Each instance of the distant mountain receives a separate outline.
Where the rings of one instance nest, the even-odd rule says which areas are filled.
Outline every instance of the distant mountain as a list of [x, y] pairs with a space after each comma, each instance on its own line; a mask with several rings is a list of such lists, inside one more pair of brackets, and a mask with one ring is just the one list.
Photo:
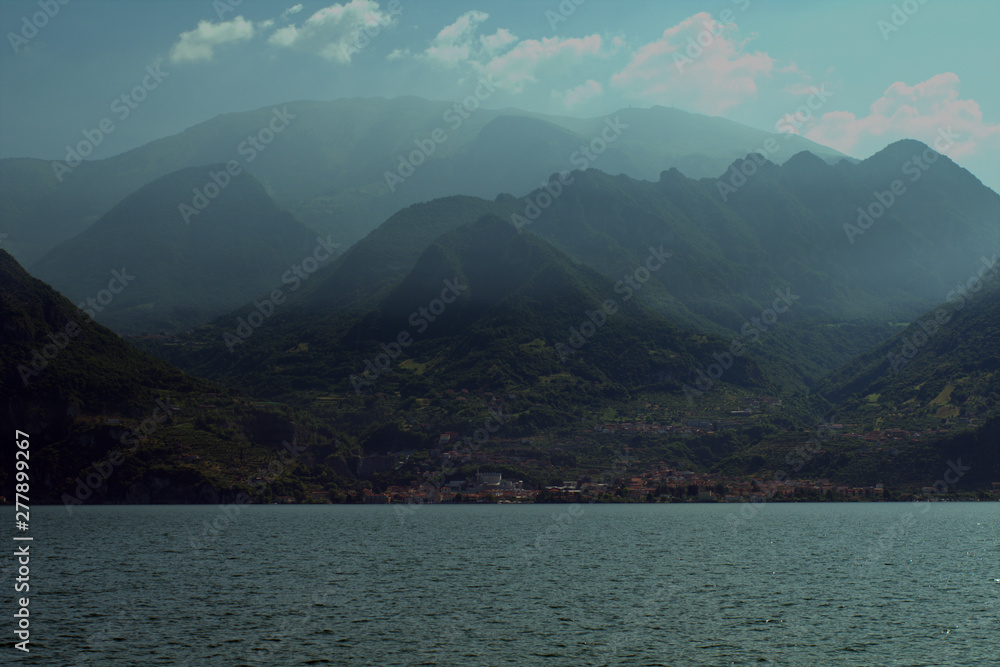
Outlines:
[[873, 419], [875, 414], [900, 413], [933, 425], [941, 420], [978, 419], [991, 415], [1000, 415], [1000, 260], [994, 254], [969, 267], [969, 277], [949, 293], [948, 300], [917, 318], [890, 340], [860, 356], [831, 375], [820, 389], [838, 409], [839, 418], [851, 421]]
[[[577, 264], [534, 234], [519, 234], [512, 225], [492, 214], [446, 232], [424, 249], [408, 271], [366, 308], [328, 306], [320, 309], [300, 302], [282, 310], [242, 340], [236, 340], [238, 318], [221, 318], [213, 326], [198, 331], [191, 346], [164, 352], [186, 367], [262, 395], [287, 398], [299, 392], [335, 392], [348, 394], [393, 391], [422, 397], [425, 391], [474, 386], [500, 392], [532, 388], [593, 401], [602, 395], [625, 395], [643, 386], [678, 394], [695, 364], [729, 343], [699, 334], [684, 332], [634, 299], [634, 294], [589, 268]], [[739, 358], [729, 372], [725, 383], [758, 386], [765, 380], [751, 359]], [[660, 263], [669, 259], [657, 254]]]
[[[802, 305], [817, 306], [841, 318], [912, 316], [934, 305], [985, 251], [1000, 249], [1000, 197], [943, 155], [915, 182], [900, 172], [907, 162], [928, 148], [920, 142], [903, 141], [893, 145], [856, 166], [842, 162], [834, 167], [807, 153], [796, 155], [782, 167], [766, 162], [734, 192], [721, 196], [718, 184], [728, 182], [730, 171], [713, 180], [694, 181], [673, 170], [663, 173], [656, 184], [592, 171], [573, 175], [574, 181], [533, 221], [526, 218], [527, 204], [549, 195], [540, 188], [523, 199], [521, 218], [522, 227], [547, 239], [609, 276], [632, 268], [651, 241], [674, 245], [678, 261], [670, 265], [670, 292], [689, 302], [764, 292], [779, 276], [803, 296]], [[877, 194], [890, 188], [893, 177], [906, 182], [907, 190], [871, 225], [854, 233], [860, 208], [867, 210]], [[615, 253], [617, 247], [630, 254]], [[705, 303], [698, 310], [709, 312]]]
[[[723, 199], [717, 181], [688, 179], [675, 170], [664, 172], [656, 183], [589, 170], [565, 177], [566, 184], [536, 191], [519, 200], [505, 194], [490, 202], [468, 197], [444, 198], [402, 210], [318, 274], [299, 294], [299, 302], [342, 334], [351, 320], [343, 315], [346, 308], [359, 315], [374, 309], [437, 237], [488, 212], [519, 225], [523, 234], [536, 235], [614, 282], [641, 269], [651, 246], [668, 248], [674, 257], [644, 283], [639, 298], [677, 326], [744, 343], [774, 383], [787, 389], [803, 389], [894, 334], [894, 322], [911, 319], [944, 297], [954, 283], [964, 278], [985, 249], [1000, 249], [1000, 197], [945, 157], [940, 158], [870, 227], [851, 237], [845, 229], [857, 223], [858, 207], [868, 208], [873, 196], [892, 186], [885, 176], [901, 172], [912, 154], [922, 154], [926, 145], [902, 141], [858, 165], [829, 166], [811, 154], [799, 154], [782, 167], [766, 161], [752, 177]], [[778, 317], [769, 311], [782, 293], [793, 303]], [[250, 305], [227, 319], [250, 312]]]
[[0, 360], [0, 389], [5, 403], [3, 414], [23, 421], [26, 429], [50, 428], [49, 419], [59, 424], [72, 422], [72, 415], [81, 409], [135, 414], [153, 401], [153, 388], [159, 386], [165, 390], [186, 391], [205, 390], [208, 385], [192, 379], [161, 361], [133, 349], [117, 335], [92, 321], [88, 316], [50, 287], [32, 277], [5, 251], [0, 250], [0, 301], [3, 325], [0, 329], [0, 347], [4, 351]]
[[[821, 409], [837, 427], [826, 434], [830, 441], [806, 462], [811, 476], [857, 485], [883, 483], [890, 487], [941, 487], [954, 490], [988, 489], [1000, 476], [1000, 261], [993, 254], [970, 268], [968, 278], [950, 292], [947, 300], [916, 318], [889, 340], [864, 353], [834, 372], [816, 390], [827, 402]], [[781, 469], [788, 465], [787, 453], [800, 446], [793, 437], [783, 437], [741, 451], [718, 465], [718, 471], [742, 474]]]
[[[338, 443], [329, 428], [284, 406], [256, 404], [246, 397], [185, 374], [166, 363], [132, 347], [111, 331], [96, 323], [49, 286], [30, 276], [5, 250], [0, 250], [0, 426], [10, 436], [0, 446], [0, 455], [13, 462], [15, 430], [25, 434], [30, 444], [31, 501], [35, 503], [69, 503], [117, 502], [146, 503], [232, 502], [246, 481], [281, 455], [286, 475], [269, 473], [276, 480], [254, 494], [257, 503], [285, 490], [301, 495], [302, 483], [287, 480], [291, 472], [307, 476], [316, 459], [349, 450], [349, 443]], [[0, 467], [0, 495], [14, 498], [14, 465]], [[337, 477], [327, 470], [329, 481]], [[298, 458], [289, 461], [288, 451]]]
[[[105, 325], [123, 333], [180, 332], [205, 322], [258, 296], [280, 288], [297, 287], [301, 280], [292, 269], [307, 260], [314, 271], [337, 252], [287, 212], [278, 207], [252, 175], [243, 171], [232, 177], [221, 164], [186, 169], [164, 176], [132, 193], [81, 234], [52, 249], [32, 267], [32, 273], [56, 287]], [[211, 173], [224, 187], [219, 188]]]
[[[674, 250], [674, 259], [642, 291], [647, 302], [677, 324], [722, 335], [734, 335], [765, 310], [776, 289], [791, 289], [799, 298], [775, 326], [762, 333], [754, 351], [774, 379], [784, 378], [790, 387], [815, 380], [891, 334], [890, 321], [910, 319], [940, 301], [957, 282], [966, 278], [983, 253], [1000, 251], [1000, 197], [946, 157], [940, 157], [916, 179], [902, 171], [928, 148], [918, 142], [899, 142], [859, 164], [831, 166], [805, 152], [780, 165], [748, 159], [757, 171], [732, 192], [719, 192], [733, 170], [716, 179], [690, 180], [675, 170], [664, 172], [655, 184], [591, 171], [575, 174], [557, 198], [540, 188], [523, 199], [516, 221], [524, 231], [541, 236], [576, 259], [610, 277], [623, 276], [640, 266], [648, 245], [662, 243]], [[854, 234], [860, 208], [866, 211], [895, 180], [904, 181], [906, 190], [870, 225]]]
[[[347, 340], [391, 340], [393, 334], [413, 327], [414, 337], [426, 342], [418, 362], [428, 364], [423, 374], [435, 373], [440, 384], [464, 387], [472, 383], [493, 390], [534, 385], [539, 379], [568, 373], [579, 379], [615, 384], [629, 388], [658, 384], [679, 391], [692, 365], [713, 341], [681, 331], [634, 300], [634, 294], [589, 268], [577, 264], [534, 235], [519, 235], [508, 222], [489, 215], [476, 222], [454, 229], [438, 239], [420, 256], [411, 272], [382, 301], [375, 315], [366, 317], [346, 336]], [[460, 285], [455, 301], [435, 320], [413, 304], [433, 304], [444, 287], [453, 285]], [[731, 382], [762, 380], [753, 364], [741, 359], [732, 371]], [[654, 255], [655, 264], [670, 261], [668, 252]]]
[[416, 261], [432, 241], [456, 227], [472, 222], [490, 214], [505, 218], [517, 210], [517, 200], [508, 196], [489, 201], [474, 197], [452, 196], [410, 206], [396, 213], [325, 268], [316, 273], [316, 278], [306, 283], [300, 293], [303, 304], [318, 311], [334, 307], [342, 308], [351, 305], [361, 307], [372, 306], [407, 273], [412, 269]]
[[0, 159], [0, 219], [4, 219], [5, 247], [29, 266], [46, 251], [88, 227], [130, 193], [160, 177], [185, 168], [234, 161], [254, 175], [277, 201], [315, 230], [349, 246], [401, 208], [437, 197], [461, 194], [491, 199], [501, 192], [524, 194], [553, 172], [594, 166], [611, 173], [624, 172], [635, 178], [654, 179], [660, 171], [676, 166], [693, 178], [720, 174], [731, 162], [775, 138], [780, 149], [771, 158], [779, 162], [804, 149], [834, 161], [843, 155], [795, 135], [777, 135], [721, 119], [661, 107], [621, 110], [606, 117], [582, 119], [534, 114], [514, 109], [468, 111], [451, 103], [408, 97], [394, 99], [346, 99], [329, 102], [298, 101], [252, 111], [226, 114], [112, 158], [83, 162], [57, 175], [48, 161], [29, 159]]

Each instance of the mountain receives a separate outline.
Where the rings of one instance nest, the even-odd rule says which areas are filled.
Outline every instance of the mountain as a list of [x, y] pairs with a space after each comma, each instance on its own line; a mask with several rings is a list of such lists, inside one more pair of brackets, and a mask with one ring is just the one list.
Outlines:
[[[343, 310], [359, 315], [377, 307], [381, 298], [412, 269], [419, 256], [438, 236], [489, 213], [508, 219], [525, 234], [538, 236], [615, 283], [640, 271], [651, 247], [667, 247], [674, 255], [644, 282], [638, 299], [680, 327], [743, 343], [777, 386], [800, 391], [895, 333], [895, 322], [915, 317], [936, 302], [979, 261], [983, 249], [1000, 248], [1000, 198], [963, 169], [943, 156], [863, 235], [849, 237], [844, 228], [856, 222], [858, 208], [891, 185], [880, 172], [901, 172], [907, 157], [927, 150], [923, 144], [902, 142], [857, 165], [828, 165], [811, 154], [798, 154], [781, 167], [764, 160], [753, 177], [723, 199], [718, 181], [688, 179], [675, 170], [664, 172], [655, 183], [592, 171], [550, 176], [547, 186], [518, 201], [507, 194], [490, 201], [467, 197], [448, 197], [404, 209], [321, 271], [298, 294], [301, 303], [341, 336], [351, 320]], [[250, 305], [227, 319], [227, 328], [252, 311]], [[220, 335], [205, 344], [219, 346]]]
[[[674, 169], [663, 173], [657, 182], [645, 182], [595, 171], [575, 172], [555, 197], [551, 189], [539, 189], [525, 197], [513, 222], [611, 278], [634, 272], [650, 244], [664, 243], [674, 251], [674, 258], [644, 287], [643, 296], [652, 307], [682, 326], [732, 337], [765, 311], [776, 290], [790, 289], [799, 299], [772, 327], [762, 330], [755, 353], [772, 378], [801, 389], [892, 334], [891, 321], [911, 319], [939, 301], [977, 265], [983, 253], [1000, 250], [1000, 197], [943, 155], [914, 181], [902, 171], [928, 148], [917, 142], [900, 142], [855, 166], [844, 162], [832, 166], [809, 154], [798, 154], [781, 166], [751, 156], [732, 165], [737, 170], [750, 163], [756, 170], [732, 192], [721, 191], [720, 183], [729, 183], [733, 168], [716, 180], [687, 178]], [[866, 230], [848, 235], [859, 217], [892, 183], [888, 174], [906, 183], [906, 191]]]
[[[509, 222], [488, 214], [477, 221], [450, 229], [424, 248], [410, 268], [363, 308], [329, 306], [318, 308], [305, 301], [283, 308], [259, 327], [240, 336], [239, 328], [250, 316], [221, 318], [212, 326], [194, 333], [190, 346], [163, 352], [185, 367], [259, 394], [285, 399], [331, 392], [341, 394], [398, 391], [407, 396], [471, 386], [501, 393], [515, 389], [573, 394], [583, 403], [603, 395], [626, 395], [644, 386], [679, 394], [692, 368], [726, 343], [702, 334], [684, 332], [634, 299], [633, 291], [570, 259], [535, 235], [519, 234]], [[751, 359], [739, 358], [728, 373], [727, 383], [756, 387], [765, 381]], [[651, 264], [669, 261], [669, 251], [651, 247]], [[385, 374], [372, 364], [386, 364], [391, 354], [391, 372]], [[361, 243], [345, 255], [344, 262], [361, 247]], [[551, 395], [544, 401], [550, 406], [557, 400]]]
[[459, 226], [472, 222], [490, 214], [506, 218], [516, 210], [517, 201], [511, 196], [499, 197], [493, 201], [467, 196], [452, 196], [410, 206], [396, 213], [326, 267], [317, 272], [315, 278], [305, 285], [300, 293], [302, 303], [317, 310], [333, 307], [345, 307], [351, 305], [362, 307], [374, 304], [389, 289], [413, 267], [416, 261], [434, 239]]
[[[234, 162], [255, 176], [277, 202], [324, 236], [331, 233], [337, 242], [348, 245], [363, 237], [393, 213], [412, 204], [456, 193], [491, 198], [502, 192], [523, 194], [553, 172], [590, 166], [652, 180], [662, 170], [677, 166], [693, 177], [716, 175], [734, 160], [776, 138], [781, 148], [772, 158], [780, 162], [798, 151], [809, 150], [831, 160], [845, 157], [835, 151], [793, 135], [768, 133], [721, 119], [665, 108], [623, 109], [606, 117], [586, 119], [538, 115], [514, 109], [495, 110], [406, 97], [393, 99], [345, 99], [328, 102], [298, 101], [252, 111], [222, 115], [181, 132], [107, 159], [77, 163], [71, 154], [58, 171], [47, 161], [22, 158], [0, 160], [0, 216], [5, 222], [5, 247], [29, 267], [49, 249], [79, 233], [131, 193], [162, 176], [185, 168]], [[610, 124], [617, 130], [609, 144], [601, 137]], [[593, 144], [598, 154], [589, 159], [582, 150]], [[488, 86], [479, 92], [481, 99], [488, 99]]]
[[736, 453], [716, 466], [718, 472], [748, 474], [780, 469], [801, 458], [812, 476], [855, 485], [885, 484], [889, 488], [938, 488], [934, 491], [987, 489], [1000, 478], [1000, 277], [1000, 264], [994, 256], [984, 259], [943, 303], [912, 321], [888, 341], [864, 353], [831, 374], [816, 390], [828, 401], [822, 407], [831, 424], [818, 447], [810, 447], [803, 458], [801, 442], [790, 435], [762, 442]]
[[939, 306], [915, 319], [889, 341], [863, 354], [831, 375], [821, 388], [823, 395], [837, 408], [839, 418], [848, 421], [873, 422], [878, 416], [889, 414], [921, 424], [930, 425], [952, 420], [977, 422], [1000, 413], [1000, 261], [995, 254], [982, 260]]
[[[256, 502], [284, 492], [303, 496], [303, 480], [322, 477], [328, 485], [341, 477], [322, 460], [350, 455], [351, 444], [308, 415], [277, 404], [265, 404], [188, 375], [162, 361], [133, 348], [114, 333], [90, 319], [55, 290], [29, 275], [6, 251], [0, 251], [0, 426], [8, 433], [23, 432], [30, 443], [31, 500], [35, 503], [129, 502], [146, 503], [232, 502], [240, 492], [252, 492]], [[285, 461], [281, 471], [264, 473], [274, 482], [265, 489], [248, 487], [246, 483], [276, 460]], [[0, 495], [14, 498], [14, 465], [0, 468]], [[8, 437], [0, 447], [0, 455], [14, 461], [14, 440]], [[350, 474], [344, 465], [339, 472]]]
[[[677, 261], [671, 264], [673, 291], [703, 299], [722, 294], [739, 295], [765, 289], [780, 275], [811, 303], [842, 317], [914, 315], [936, 304], [957, 280], [962, 279], [984, 251], [1000, 248], [1000, 196], [985, 187], [972, 175], [942, 155], [873, 225], [854, 234], [859, 208], [866, 208], [891, 185], [880, 172], [887, 171], [910, 184], [910, 178], [901, 175], [901, 167], [928, 147], [918, 142], [899, 142], [859, 164], [828, 165], [811, 154], [799, 154], [780, 167], [766, 161], [737, 191], [720, 196], [720, 183], [727, 182], [732, 169], [716, 180], [687, 178], [675, 170], [667, 171], [654, 183], [590, 171], [573, 175], [574, 181], [532, 222], [525, 214], [531, 203], [549, 195], [541, 188], [525, 197], [519, 224], [611, 276], [634, 266], [639, 254], [650, 242], [665, 242], [677, 247]], [[631, 251], [631, 257], [607, 250], [616, 248]]]
[[85, 231], [48, 252], [31, 268], [34, 275], [56, 287], [105, 325], [123, 333], [178, 332], [203, 323], [258, 296], [301, 280], [293, 271], [301, 263], [314, 270], [336, 252], [328, 240], [321, 239], [272, 201], [260, 184], [247, 171], [231, 175], [222, 164], [181, 170], [160, 178], [129, 195]]

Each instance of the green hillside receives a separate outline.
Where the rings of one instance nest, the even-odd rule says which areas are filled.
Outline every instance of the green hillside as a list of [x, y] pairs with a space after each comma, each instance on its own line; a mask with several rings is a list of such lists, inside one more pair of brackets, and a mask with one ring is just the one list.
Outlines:
[[[479, 220], [446, 232], [423, 251], [409, 271], [369, 307], [317, 308], [305, 302], [281, 310], [245, 340], [234, 341], [235, 321], [225, 317], [189, 338], [190, 345], [159, 347], [163, 354], [189, 368], [260, 395], [288, 398], [303, 392], [367, 393], [370, 384], [358, 376], [366, 370], [366, 359], [380, 354], [380, 343], [393, 344], [404, 333], [413, 340], [380, 385], [419, 395], [421, 388], [454, 389], [472, 385], [498, 391], [536, 386], [552, 377], [564, 377], [589, 401], [606, 394], [624, 395], [643, 385], [679, 393], [689, 370], [726, 343], [700, 334], [684, 333], [596, 272], [572, 261], [536, 236], [519, 234], [509, 223], [491, 215]], [[728, 381], [755, 384], [764, 380], [751, 361], [740, 359], [732, 371]], [[571, 344], [571, 329], [579, 330], [586, 320], [601, 321], [599, 329], [579, 352]], [[446, 288], [452, 301], [439, 318], [420, 307], [434, 302]]]
[[[94, 313], [96, 320], [122, 333], [179, 332], [203, 323], [258, 296], [283, 287], [290, 290], [299, 278], [287, 272], [307, 258], [314, 270], [322, 264], [316, 257], [330, 261], [336, 250], [319, 246], [318, 237], [290, 214], [277, 206], [253, 176], [243, 171], [230, 177], [224, 165], [211, 165], [174, 172], [143, 187], [127, 197], [85, 231], [49, 252], [32, 267], [32, 273], [62, 291], [66, 296]], [[214, 198], [198, 196], [205, 193], [217, 193]], [[225, 185], [220, 189], [210, 175]]]
[[[356, 320], [377, 309], [383, 298], [414, 269], [418, 258], [440, 235], [489, 213], [508, 219], [525, 235], [541, 237], [577, 261], [599, 273], [680, 328], [722, 338], [718, 353], [735, 341], [746, 347], [775, 388], [802, 393], [840, 366], [892, 336], [899, 320], [911, 318], [936, 303], [955, 281], [965, 276], [984, 248], [1000, 247], [995, 219], [1000, 218], [1000, 197], [944, 157], [919, 182], [874, 228], [852, 244], [843, 230], [870, 192], [884, 184], [874, 173], [924, 145], [902, 141], [860, 164], [831, 167], [809, 154], [797, 155], [783, 167], [765, 162], [757, 176], [724, 202], [715, 181], [689, 179], [673, 169], [654, 183], [590, 170], [552, 179], [549, 186], [519, 200], [504, 195], [491, 202], [468, 197], [444, 198], [402, 210], [310, 280], [296, 301], [314, 322], [323, 322], [324, 338], [342, 339]], [[221, 334], [254, 311], [250, 304], [218, 322], [214, 333], [197, 335], [206, 348], [198, 348], [199, 361], [191, 361], [189, 347], [162, 351], [182, 366], [217, 370], [230, 364]], [[643, 268], [651, 249], [663, 247], [673, 255], [653, 273]], [[356, 327], [349, 333], [360, 347], [373, 333]], [[267, 375], [259, 365], [245, 369], [263, 385]], [[892, 254], [889, 250], [894, 242], [904, 243], [908, 252]], [[292, 310], [282, 310], [268, 324], [282, 323]], [[254, 338], [240, 349], [255, 349], [266, 343]], [[625, 284], [643, 274], [641, 291]], [[287, 350], [303, 341], [287, 340], [280, 347]], [[710, 353], [694, 372], [713, 362]], [[204, 365], [211, 355], [219, 355], [219, 361]], [[533, 202], [546, 202], [532, 214]], [[966, 193], [958, 203], [954, 191]]]
[[843, 420], [872, 423], [880, 417], [924, 426], [956, 421], [982, 423], [984, 419], [1000, 414], [1000, 265], [994, 255], [969, 268], [970, 280], [963, 283], [964, 293], [954, 291], [948, 300], [917, 318], [890, 340], [863, 354], [831, 375], [821, 387], [822, 394], [834, 405]]
[[[0, 401], [0, 424], [6, 433], [25, 432], [31, 441], [31, 501], [35, 504], [51, 503], [108, 502], [159, 503], [230, 502], [241, 493], [251, 494], [257, 503], [284, 492], [304, 498], [306, 485], [335, 488], [339, 479], [351, 489], [350, 473], [346, 461], [356, 451], [350, 441], [305, 413], [275, 403], [266, 404], [188, 375], [129, 345], [114, 333], [96, 323], [50, 287], [28, 275], [7, 252], [0, 250]], [[13, 499], [13, 465], [0, 468], [0, 494]], [[5, 439], [0, 454], [13, 461], [13, 439]], [[274, 461], [284, 461], [282, 469], [269, 469]]]

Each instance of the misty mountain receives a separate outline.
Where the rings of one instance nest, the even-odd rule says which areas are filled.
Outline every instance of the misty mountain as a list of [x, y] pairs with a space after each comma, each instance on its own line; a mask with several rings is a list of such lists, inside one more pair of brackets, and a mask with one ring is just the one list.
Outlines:
[[[117, 331], [134, 333], [184, 330], [203, 323], [259, 295], [301, 281], [293, 268], [307, 260], [313, 271], [336, 252], [325, 239], [321, 239], [271, 200], [262, 186], [246, 171], [231, 176], [224, 165], [210, 165], [172, 173], [144, 186], [126, 198], [85, 231], [48, 252], [33, 267], [31, 273], [55, 286], [99, 321]], [[199, 196], [202, 192], [217, 193], [215, 197]]]
[[[720, 181], [688, 179], [675, 170], [664, 172], [656, 183], [609, 175], [596, 170], [551, 177], [549, 186], [518, 200], [506, 194], [490, 201], [467, 197], [443, 198], [402, 210], [314, 277], [297, 296], [318, 314], [332, 306], [366, 312], [411, 270], [420, 254], [440, 235], [490, 212], [514, 223], [523, 234], [538, 235], [576, 260], [617, 282], [641, 269], [651, 246], [662, 246], [673, 254], [643, 285], [639, 299], [680, 327], [746, 343], [773, 380], [787, 387], [803, 388], [894, 334], [895, 321], [907, 321], [939, 302], [957, 281], [966, 279], [985, 249], [1000, 248], [1000, 197], [946, 157], [939, 158], [913, 182], [901, 170], [928, 147], [916, 142], [900, 142], [858, 165], [829, 166], [811, 154], [798, 154], [782, 167], [766, 161], [735, 193], [720, 196]], [[908, 180], [909, 189], [867, 229], [850, 237], [845, 229], [857, 224], [858, 211], [891, 186], [896, 174]], [[759, 324], [779, 293], [796, 297], [774, 326]], [[346, 326], [344, 317], [331, 317], [331, 326]]]
[[[1000, 476], [1000, 396], [997, 376], [1000, 371], [1000, 264], [994, 256], [985, 259], [962, 285], [956, 285], [949, 298], [918, 317], [884, 343], [868, 350], [831, 374], [816, 390], [828, 401], [822, 408], [847, 436], [835, 443], [824, 443], [822, 451], [808, 463], [817, 477], [868, 484], [928, 486], [948, 469], [961, 472], [961, 485], [987, 487]], [[744, 472], [787, 465], [787, 448], [778, 439], [741, 450], [719, 465], [720, 470]], [[863, 439], [857, 434], [873, 429], [877, 433]]]
[[[150, 503], [231, 502], [233, 482], [275, 459], [285, 442], [298, 442], [322, 456], [339, 451], [335, 433], [309, 416], [275, 404], [264, 406], [229, 390], [190, 376], [164, 362], [135, 348], [86, 315], [54, 289], [28, 274], [8, 252], [0, 250], [0, 403], [0, 424], [9, 434], [17, 429], [31, 434], [32, 499], [37, 503], [119, 502]], [[13, 465], [0, 469], [0, 494], [13, 494]], [[13, 460], [13, 442], [7, 439], [0, 448], [2, 454]], [[311, 457], [300, 456], [303, 471]]]
[[[264, 395], [281, 396], [299, 392], [367, 393], [385, 391], [392, 387], [406, 395], [422, 396], [425, 391], [474, 386], [499, 391], [542, 387], [554, 395], [545, 404], [565, 403], [571, 397], [592, 401], [603, 395], [625, 395], [643, 386], [679, 393], [692, 366], [726, 343], [705, 335], [683, 332], [596, 271], [576, 263], [537, 236], [518, 233], [507, 221], [491, 215], [446, 232], [425, 248], [409, 270], [365, 309], [328, 307], [319, 309], [300, 303], [275, 311], [263, 324], [241, 336], [237, 324], [249, 321], [245, 310], [198, 331], [190, 346], [163, 351], [184, 366]], [[751, 359], [739, 359], [726, 382], [758, 386], [764, 379]]]
[[[116, 334], [97, 324], [56, 291], [28, 274], [6, 251], [0, 250], [0, 349], [0, 393], [3, 403], [0, 421], [9, 432], [17, 428], [31, 433], [46, 449], [33, 453], [32, 467], [38, 495], [43, 496], [43, 479], [50, 492], [63, 489], [63, 475], [75, 474], [110, 451], [125, 430], [124, 426], [113, 429], [94, 416], [103, 415], [131, 425], [151, 417], [157, 425], [170, 419], [171, 411], [160, 406], [182, 394], [193, 396], [213, 390], [209, 384], [189, 377], [162, 361], [132, 348]], [[6, 457], [12, 445], [5, 442], [2, 449]]]
[[459, 193], [491, 199], [501, 192], [524, 194], [553, 172], [593, 167], [642, 179], [655, 179], [658, 172], [675, 166], [691, 177], [716, 176], [732, 161], [762, 147], [772, 137], [780, 147], [771, 158], [779, 162], [804, 149], [834, 161], [845, 156], [795, 135], [768, 133], [726, 120], [662, 107], [620, 110], [606, 117], [582, 119], [534, 114], [515, 109], [491, 110], [409, 97], [335, 100], [330, 102], [297, 101], [247, 112], [225, 114], [109, 159], [79, 162], [69, 150], [57, 170], [47, 160], [0, 159], [0, 215], [5, 221], [6, 247], [29, 266], [46, 251], [88, 227], [130, 193], [160, 177], [185, 168], [234, 161], [257, 178], [273, 198], [315, 230], [347, 246], [362, 237], [395, 212], [414, 203]]
[[[918, 142], [899, 142], [856, 166], [843, 162], [833, 167], [805, 152], [780, 166], [764, 161], [756, 173], [723, 200], [719, 185], [733, 170], [716, 180], [690, 180], [675, 170], [664, 172], [656, 183], [609, 175], [593, 170], [577, 174], [543, 211], [536, 202], [547, 202], [551, 192], [541, 188], [525, 198], [514, 222], [609, 277], [620, 277], [636, 269], [650, 244], [665, 244], [675, 255], [642, 291], [649, 304], [680, 325], [731, 337], [764, 311], [776, 290], [791, 289], [799, 298], [774, 327], [761, 335], [755, 352], [774, 377], [782, 377], [792, 385], [820, 377], [891, 334], [888, 322], [910, 319], [942, 300], [951, 288], [975, 269], [984, 251], [1000, 248], [1000, 197], [946, 157], [940, 157], [914, 181], [902, 173], [908, 162], [928, 148]], [[886, 174], [905, 179], [908, 188], [868, 229], [849, 237], [846, 228], [856, 226], [859, 207], [865, 208], [893, 183]]]
[[436, 238], [457, 227], [477, 220], [489, 214], [507, 219], [516, 209], [516, 200], [511, 196], [499, 197], [493, 201], [467, 196], [452, 196], [410, 206], [396, 213], [333, 261], [330, 266], [317, 272], [316, 276], [305, 285], [300, 293], [302, 303], [318, 311], [333, 307], [371, 307], [412, 268], [419, 257]]
[[981, 418], [998, 412], [1000, 393], [997, 375], [1000, 370], [1000, 262], [995, 254], [983, 259], [967, 280], [950, 292], [948, 300], [916, 318], [890, 340], [863, 354], [831, 375], [820, 390], [838, 409], [844, 419], [854, 420], [879, 411], [902, 411], [931, 419]]
[[4, 353], [0, 359], [0, 388], [5, 403], [3, 414], [24, 420], [28, 427], [46, 428], [69, 424], [75, 411], [127, 413], [153, 401], [153, 390], [196, 391], [208, 385], [190, 378], [164, 362], [134, 349], [113, 332], [98, 324], [52, 288], [31, 276], [5, 251], [0, 250], [0, 304], [3, 326], [0, 330], [0, 340]]

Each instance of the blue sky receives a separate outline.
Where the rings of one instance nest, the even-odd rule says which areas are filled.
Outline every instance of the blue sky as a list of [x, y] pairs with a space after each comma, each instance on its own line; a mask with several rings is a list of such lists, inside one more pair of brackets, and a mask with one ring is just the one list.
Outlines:
[[[64, 147], [109, 116], [116, 126], [91, 157], [108, 157], [224, 113], [253, 109], [297, 99], [415, 95], [432, 99], [457, 100], [471, 94], [480, 76], [492, 77], [499, 88], [486, 105], [578, 116], [598, 116], [622, 107], [662, 104], [773, 130], [783, 118], [808, 137], [861, 159], [904, 136], [930, 143], [948, 127], [959, 139], [944, 151], [995, 190], [1000, 190], [1000, 1], [941, 0], [801, 2], [779, 0], [649, 1], [615, 0], [352, 0], [346, 3], [211, 0], [0, 0], [0, 23], [6, 42], [0, 49], [0, 156], [63, 157]], [[145, 82], [126, 119], [110, 111], [111, 104]]]

